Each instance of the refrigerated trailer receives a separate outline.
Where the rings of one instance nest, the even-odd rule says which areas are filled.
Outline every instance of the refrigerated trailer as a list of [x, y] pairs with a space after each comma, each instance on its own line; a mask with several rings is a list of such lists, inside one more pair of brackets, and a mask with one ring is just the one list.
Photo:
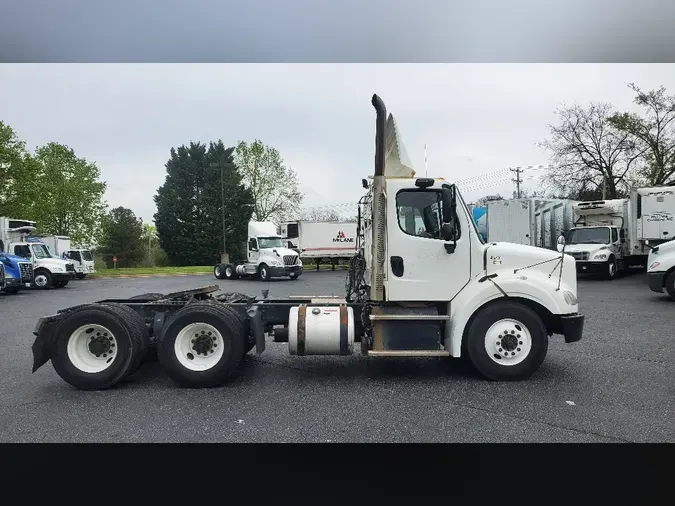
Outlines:
[[573, 218], [572, 207], [573, 201], [558, 199], [522, 198], [518, 199], [499, 200], [486, 202], [486, 211], [487, 234], [489, 242], [507, 242], [551, 249], [555, 249], [557, 238], [572, 226]]
[[511, 243], [484, 243], [456, 186], [441, 178], [417, 178], [396, 130], [396, 123], [376, 94], [371, 101], [377, 112], [374, 176], [371, 183], [362, 179], [366, 192], [359, 202], [359, 229], [364, 231], [349, 267], [344, 298], [304, 297], [275, 300], [219, 291], [217, 286], [166, 294], [145, 294], [127, 299], [109, 299], [68, 308], [38, 320], [33, 346], [34, 372], [50, 360], [59, 377], [80, 389], [110, 388], [137, 370], [154, 345], [162, 368], [178, 384], [193, 387], [208, 387], [226, 382], [236, 370], [245, 353], [253, 349], [262, 354], [269, 336], [276, 342], [287, 342], [289, 355], [351, 355], [358, 342], [362, 354], [374, 359], [393, 357], [468, 357], [480, 374], [490, 380], [518, 380], [530, 377], [543, 364], [551, 335], [561, 334], [568, 344], [582, 339], [584, 316], [579, 313], [574, 259], [563, 253]]
[[295, 221], [282, 223], [280, 227], [281, 234], [288, 248], [297, 251], [303, 259], [315, 262], [317, 272], [321, 263], [326, 261], [330, 262], [333, 270], [340, 260], [347, 260], [356, 254], [356, 248], [357, 222], [352, 222]]

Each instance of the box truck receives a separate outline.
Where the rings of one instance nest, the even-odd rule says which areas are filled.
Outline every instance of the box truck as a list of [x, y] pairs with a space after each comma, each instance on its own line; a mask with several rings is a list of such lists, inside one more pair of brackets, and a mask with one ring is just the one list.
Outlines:
[[288, 248], [298, 252], [305, 261], [315, 261], [317, 271], [322, 262], [330, 262], [333, 270], [340, 260], [347, 260], [354, 256], [356, 248], [357, 222], [292, 221], [283, 223], [279, 226], [281, 234]]

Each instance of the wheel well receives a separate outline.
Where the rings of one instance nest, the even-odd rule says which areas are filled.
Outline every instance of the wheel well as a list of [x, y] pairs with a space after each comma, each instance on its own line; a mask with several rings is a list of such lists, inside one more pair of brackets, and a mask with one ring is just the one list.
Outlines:
[[665, 272], [665, 273], [662, 279], [662, 287], [665, 287], [665, 284], [667, 279], [670, 275], [671, 273], [675, 272], [675, 265]]
[[466, 341], [466, 334], [468, 330], [480, 311], [489, 306], [500, 303], [505, 301], [509, 301], [521, 304], [533, 310], [542, 320], [549, 335], [554, 334], [560, 334], [562, 331], [560, 324], [560, 319], [555, 317], [549, 310], [542, 305], [529, 299], [518, 297], [509, 297], [507, 298], [501, 297], [487, 302], [475, 310], [465, 326], [462, 338], [462, 347]]

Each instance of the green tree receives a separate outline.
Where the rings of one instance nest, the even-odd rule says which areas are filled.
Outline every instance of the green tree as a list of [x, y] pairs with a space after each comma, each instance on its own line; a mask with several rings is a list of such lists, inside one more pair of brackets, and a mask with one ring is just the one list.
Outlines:
[[225, 203], [226, 238], [228, 254], [241, 258], [247, 235], [247, 225], [253, 210], [251, 191], [245, 188], [232, 158], [233, 148], [226, 149], [222, 141], [208, 143], [208, 147], [200, 142], [171, 149], [170, 158], [166, 164], [167, 175], [164, 184], [159, 187], [154, 198], [157, 206], [157, 212], [154, 217], [160, 244], [173, 265], [207, 265], [219, 261], [222, 250], [222, 205], [223, 195]]
[[33, 171], [32, 159], [25, 149], [25, 143], [19, 139], [13, 129], [8, 125], [0, 121], [0, 216], [9, 216], [17, 218], [31, 219], [27, 216], [30, 211], [31, 204], [34, 200], [35, 182]]
[[503, 198], [500, 194], [495, 194], [493, 195], [487, 195], [476, 200], [475, 205], [479, 207], [486, 206], [487, 202], [504, 200], [504, 196]]
[[618, 198], [624, 195], [628, 187], [631, 175], [636, 169], [643, 153], [627, 133], [618, 131], [610, 124], [609, 119], [616, 113], [610, 104], [594, 103], [585, 108], [578, 105], [560, 108], [557, 112], [559, 121], [557, 125], [549, 125], [550, 138], [538, 145], [551, 153], [552, 168], [547, 171], [545, 186], [555, 194], [585, 194], [597, 191], [605, 192], [608, 199]]
[[26, 218], [36, 221], [38, 230], [43, 233], [69, 236], [74, 243], [87, 244], [96, 239], [106, 208], [103, 198], [106, 188], [106, 183], [99, 180], [100, 172], [96, 164], [76, 156], [74, 150], [64, 145], [53, 142], [37, 149], [31, 164], [37, 197], [31, 204]]
[[253, 218], [258, 221], [270, 220], [279, 222], [295, 214], [302, 201], [303, 196], [299, 189], [299, 181], [296, 173], [289, 167], [285, 165], [278, 150], [270, 146], [264, 145], [261, 141], [256, 139], [250, 144], [242, 141], [237, 145], [234, 157], [235, 163], [241, 174], [246, 187], [251, 190], [254, 202]]
[[640, 173], [646, 185], [656, 186], [675, 182], [675, 95], [667, 95], [666, 90], [663, 86], [658, 89], [645, 92], [633, 83], [629, 83], [629, 88], [636, 94], [634, 102], [645, 110], [645, 117], [635, 113], [621, 113], [613, 115], [609, 120], [611, 125], [621, 132], [628, 134], [633, 141], [640, 146], [645, 153], [645, 164]]
[[138, 264], [146, 257], [147, 253], [143, 239], [143, 225], [141, 220], [137, 218], [130, 208], [118, 207], [111, 210], [102, 221], [101, 251], [108, 266], [112, 267], [112, 259], [115, 255], [118, 259], [117, 266], [122, 267], [132, 267]]

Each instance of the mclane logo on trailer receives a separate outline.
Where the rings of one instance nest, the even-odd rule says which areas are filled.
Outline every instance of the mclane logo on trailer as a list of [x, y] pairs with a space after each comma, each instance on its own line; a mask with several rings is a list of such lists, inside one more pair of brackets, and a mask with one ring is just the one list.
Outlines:
[[354, 238], [348, 238], [343, 231], [339, 231], [337, 235], [333, 240], [334, 243], [352, 243], [354, 242]]

